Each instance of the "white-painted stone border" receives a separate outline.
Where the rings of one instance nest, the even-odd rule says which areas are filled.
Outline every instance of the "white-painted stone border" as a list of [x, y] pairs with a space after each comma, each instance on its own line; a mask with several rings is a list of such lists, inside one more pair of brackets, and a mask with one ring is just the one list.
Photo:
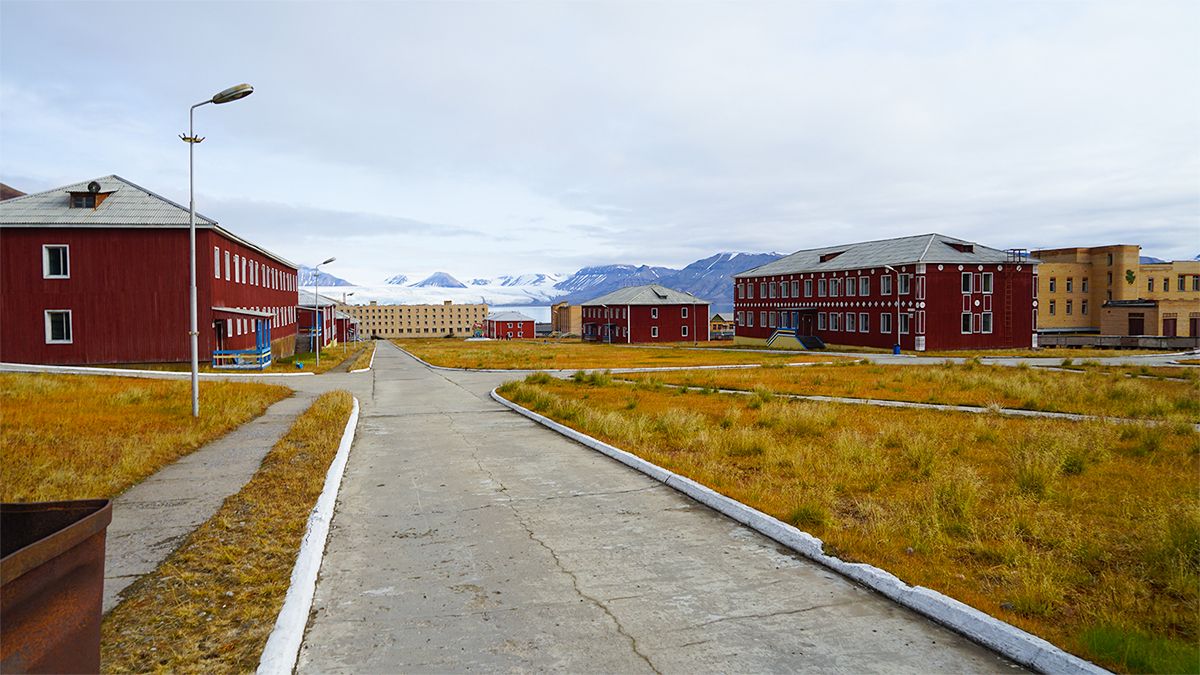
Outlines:
[[767, 366], [800, 367], [822, 365], [834, 365], [839, 362], [810, 362], [775, 364], [760, 364], [756, 363], [688, 366], [673, 366], [622, 368], [578, 368], [556, 369], [493, 369], [448, 367], [433, 365], [405, 349], [396, 346], [397, 349], [427, 367], [434, 370], [462, 372], [503, 373], [521, 374], [537, 372], [568, 374], [579, 372], [597, 372], [606, 371], [614, 374], [631, 373], [662, 372], [692, 370], [717, 370], [762, 368]]
[[287, 675], [292, 673], [298, 657], [314, 596], [317, 578], [326, 545], [334, 507], [354, 437], [360, 409], [358, 399], [354, 398], [351, 414], [348, 420], [338, 449], [328, 469], [323, 490], [310, 514], [304, 535], [291, 576], [290, 584], [282, 607], [263, 651], [257, 671], [261, 675]]
[[[0, 363], [0, 372], [14, 372], [133, 377], [148, 379], [190, 379], [191, 375], [190, 371], [163, 371], [77, 366], [63, 366], [34, 364]], [[256, 373], [249, 370], [233, 373], [214, 373], [202, 372], [198, 374], [200, 379], [255, 378], [283, 378], [307, 376], [314, 376], [314, 372], [280, 373]]]
[[375, 356], [378, 351], [378, 345], [374, 345], [373, 348], [372, 354], [367, 367], [362, 369], [357, 369], [348, 371], [351, 373], [356, 373], [369, 371], [372, 369]]
[[506, 399], [493, 390], [490, 395], [497, 402], [534, 421], [643, 473], [776, 541], [808, 558], [909, 608], [1022, 665], [1044, 673], [1074, 673], [1096, 675], [1109, 672], [1090, 662], [1065, 652], [1047, 641], [931, 589], [909, 585], [884, 570], [862, 563], [849, 563], [823, 553], [823, 542], [814, 536], [693, 481], [613, 446], [556, 422]]

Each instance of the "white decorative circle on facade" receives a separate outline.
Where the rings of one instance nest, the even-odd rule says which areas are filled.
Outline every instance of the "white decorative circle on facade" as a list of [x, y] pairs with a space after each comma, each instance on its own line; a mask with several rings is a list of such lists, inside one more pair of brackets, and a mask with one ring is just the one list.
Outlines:
[[997, 271], [1003, 271], [1003, 265], [997, 265]]
[[944, 265], [940, 264], [937, 267], [938, 271], [943, 271], [944, 269]]
[[1022, 266], [1017, 264], [1016, 271], [1020, 271], [1022, 270]]
[[918, 308], [922, 309], [926, 307], [925, 306], [926, 303], [922, 301], [923, 302], [918, 302]]
[[1036, 300], [1034, 300], [1032, 304], [1035, 309], [1038, 305], [1038, 301]]
[[977, 271], [983, 271], [984, 267], [983, 265], [978, 265], [977, 269], [979, 270]]
[[975, 300], [974, 301], [974, 306], [979, 307], [981, 303], [981, 301], [977, 299]]
[[957, 267], [958, 271], [961, 271], [965, 268], [961, 265], [958, 265]]

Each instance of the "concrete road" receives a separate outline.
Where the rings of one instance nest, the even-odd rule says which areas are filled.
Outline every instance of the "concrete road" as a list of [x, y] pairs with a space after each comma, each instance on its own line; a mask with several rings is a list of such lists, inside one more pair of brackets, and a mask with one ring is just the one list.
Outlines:
[[700, 671], [993, 672], [1016, 669], [998, 656], [811, 563], [660, 484], [502, 408], [486, 395], [505, 375], [430, 371], [388, 344], [380, 342], [370, 388], [356, 386], [364, 408], [342, 488], [298, 669], [304, 672], [452, 672], [477, 671], [696, 672]]

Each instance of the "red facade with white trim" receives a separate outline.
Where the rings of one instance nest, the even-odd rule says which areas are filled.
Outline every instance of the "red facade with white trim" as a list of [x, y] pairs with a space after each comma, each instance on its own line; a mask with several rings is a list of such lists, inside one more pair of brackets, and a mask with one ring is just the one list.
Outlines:
[[604, 305], [583, 303], [581, 307], [582, 317], [582, 336], [585, 341], [594, 341], [631, 344], [638, 343], [705, 341], [709, 340], [709, 305], [702, 303], [643, 305]]
[[489, 317], [483, 321], [483, 336], [492, 339], [535, 339], [535, 320], [508, 320]]

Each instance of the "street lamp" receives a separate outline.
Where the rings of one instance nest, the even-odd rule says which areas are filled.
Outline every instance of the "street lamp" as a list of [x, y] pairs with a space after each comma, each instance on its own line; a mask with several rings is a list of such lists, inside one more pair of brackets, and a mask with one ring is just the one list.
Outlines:
[[890, 271], [895, 275], [893, 287], [896, 298], [896, 324], [895, 328], [896, 332], [896, 352], [898, 352], [901, 343], [900, 332], [900, 303], [899, 298], [900, 294], [899, 289], [899, 274], [897, 270], [889, 265], [884, 265], [884, 268]]
[[194, 418], [199, 418], [198, 353], [198, 320], [196, 270], [196, 244], [194, 182], [194, 146], [205, 139], [194, 134], [194, 110], [198, 107], [211, 103], [222, 104], [238, 100], [253, 93], [253, 86], [243, 83], [226, 89], [214, 95], [208, 100], [192, 105], [189, 110], [189, 131], [187, 136], [180, 135], [181, 140], [189, 144], [189, 246], [190, 250], [189, 291], [189, 301], [190, 323], [189, 335], [191, 358], [191, 378], [192, 414]]
[[315, 368], [319, 370], [321, 345], [320, 343], [322, 323], [321, 316], [318, 290], [319, 280], [319, 270], [320, 266], [336, 261], [336, 257], [331, 257], [316, 265], [314, 269], [314, 300], [315, 336], [314, 349], [316, 356], [316, 361]]
[[[354, 292], [347, 293], [343, 291], [343, 298], [342, 305], [346, 306], [347, 297], [354, 295]], [[346, 342], [349, 340], [343, 339], [341, 341], [343, 349], [342, 350], [344, 356], [346, 352]], [[348, 338], [348, 327], [346, 333], [342, 337]], [[347, 327], [350, 325], [347, 321]], [[336, 313], [335, 318], [336, 320]], [[336, 323], [335, 328], [336, 330]]]

